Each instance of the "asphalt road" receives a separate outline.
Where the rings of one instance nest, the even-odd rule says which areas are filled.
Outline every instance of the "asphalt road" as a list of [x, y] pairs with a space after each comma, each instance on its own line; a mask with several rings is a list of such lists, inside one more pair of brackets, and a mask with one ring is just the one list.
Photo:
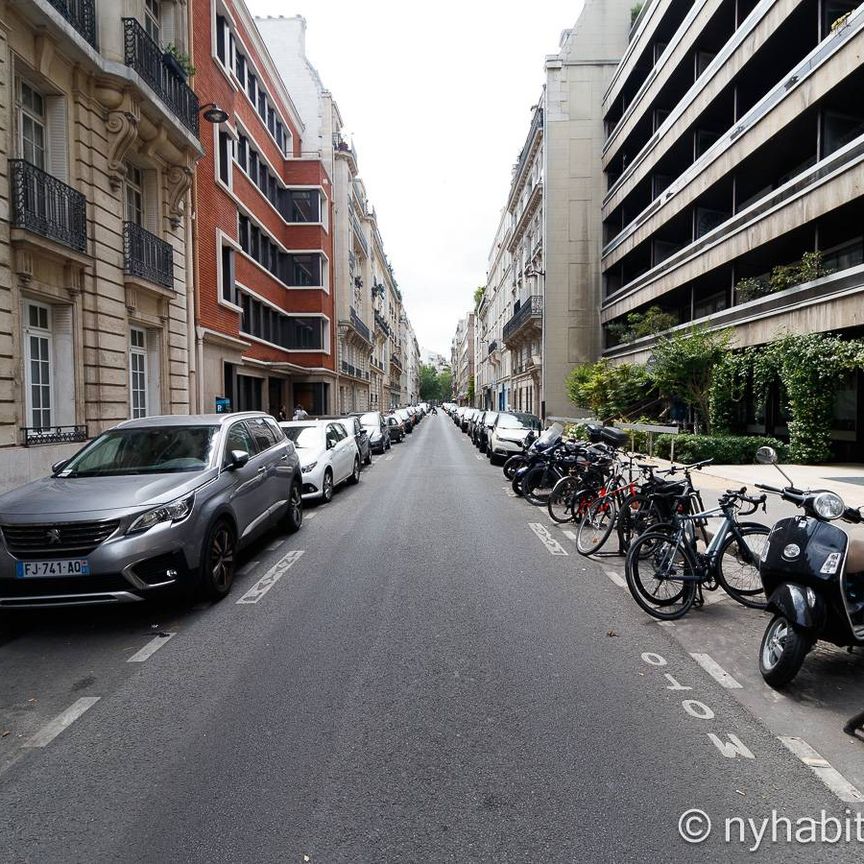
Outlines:
[[[0, 737], [0, 806], [0, 862], [328, 862], [666, 862], [730, 860], [858, 860], [861, 843], [786, 842], [785, 822], [772, 844], [772, 810], [780, 817], [851, 819], [847, 806], [680, 647], [670, 630], [647, 619], [598, 563], [584, 560], [556, 540], [544, 512], [506, 495], [502, 472], [487, 465], [445, 415], [427, 418], [408, 440], [364, 474], [359, 486], [342, 490], [290, 539], [272, 534], [247, 556], [247, 571], [226, 601], [184, 613], [166, 608], [59, 613], [28, 619], [0, 638]], [[713, 834], [699, 845], [679, 837], [679, 816], [693, 807], [705, 811], [713, 821]], [[47, 724], [68, 708], [87, 709], [43, 747]], [[259, 602], [237, 603], [265, 573], [270, 590], [246, 595]], [[142, 662], [127, 662], [155, 638], [158, 649]], [[755, 854], [756, 834], [765, 817], [769, 825]]]

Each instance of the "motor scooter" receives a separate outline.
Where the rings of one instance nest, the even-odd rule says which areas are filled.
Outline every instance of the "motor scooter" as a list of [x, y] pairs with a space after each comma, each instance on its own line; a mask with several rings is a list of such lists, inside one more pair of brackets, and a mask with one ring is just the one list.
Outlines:
[[797, 488], [777, 463], [777, 455], [773, 448], [763, 447], [757, 450], [756, 461], [762, 464], [774, 464], [789, 484], [782, 488], [756, 483], [757, 488], [773, 493], [801, 508], [803, 514], [780, 519], [773, 527], [764, 548], [759, 570], [769, 608], [774, 614], [764, 633], [759, 652], [759, 667], [764, 680], [775, 689], [782, 689], [794, 679], [813, 645], [820, 640], [842, 647], [864, 646], [864, 541], [850, 538], [845, 530], [834, 523], [838, 520], [859, 525], [864, 519], [859, 509], [848, 507], [839, 495], [829, 490], [804, 490]]

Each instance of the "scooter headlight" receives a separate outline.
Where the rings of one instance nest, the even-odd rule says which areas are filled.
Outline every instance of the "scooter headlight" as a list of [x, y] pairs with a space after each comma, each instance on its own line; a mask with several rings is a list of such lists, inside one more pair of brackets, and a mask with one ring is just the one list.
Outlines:
[[840, 496], [832, 492], [821, 492], [815, 498], [813, 502], [813, 507], [814, 511], [821, 519], [832, 520], [840, 518], [845, 511], [845, 504]]

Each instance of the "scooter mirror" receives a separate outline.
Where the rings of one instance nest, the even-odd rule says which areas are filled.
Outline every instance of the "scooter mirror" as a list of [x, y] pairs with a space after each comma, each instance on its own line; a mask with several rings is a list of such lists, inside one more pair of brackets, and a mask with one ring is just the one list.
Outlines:
[[756, 461], [761, 464], [777, 464], [778, 459], [776, 451], [773, 448], [765, 446], [757, 449], [755, 456]]

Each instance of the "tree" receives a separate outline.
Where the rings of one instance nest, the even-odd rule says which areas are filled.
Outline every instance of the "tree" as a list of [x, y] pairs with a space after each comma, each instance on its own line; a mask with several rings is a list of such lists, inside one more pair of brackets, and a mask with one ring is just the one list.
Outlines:
[[425, 364], [420, 364], [420, 371], [419, 396], [422, 401], [439, 401], [441, 398], [439, 376], [434, 366]]
[[474, 301], [474, 305], [475, 311], [478, 309], [485, 293], [486, 285], [481, 285], [476, 288], [473, 295]]
[[730, 334], [726, 331], [714, 333], [702, 327], [693, 327], [689, 332], [660, 338], [656, 342], [649, 365], [649, 373], [658, 391], [665, 397], [679, 399], [692, 407], [697, 414], [697, 426], [701, 422], [710, 433], [710, 397], [715, 367], [723, 361], [729, 348]]
[[452, 397], [452, 371], [448, 368], [446, 368], [439, 373], [438, 374], [438, 380], [440, 397], [440, 401], [449, 401]]
[[582, 364], [574, 367], [565, 380], [565, 386], [572, 402], [579, 407], [590, 410], [595, 417], [600, 420], [627, 419], [640, 416], [654, 399], [652, 383], [648, 374], [642, 365], [624, 363], [613, 365], [606, 360], [601, 360], [595, 363]]
[[475, 376], [471, 375], [468, 379], [468, 389], [467, 387], [468, 403], [470, 405], [474, 405], [475, 391]]

